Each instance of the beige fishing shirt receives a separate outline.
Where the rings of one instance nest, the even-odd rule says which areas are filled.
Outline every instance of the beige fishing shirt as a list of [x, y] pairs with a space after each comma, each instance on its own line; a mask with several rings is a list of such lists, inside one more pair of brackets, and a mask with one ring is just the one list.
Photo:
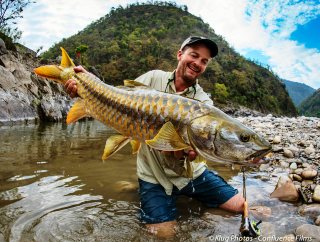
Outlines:
[[[155, 184], [161, 184], [164, 188], [167, 194], [171, 195], [174, 184], [179, 190], [189, 183], [190, 179], [178, 174], [181, 169], [184, 169], [184, 161], [177, 161], [171, 162], [159, 151], [155, 150], [144, 144], [142, 144], [137, 156], [137, 174], [139, 179]], [[166, 72], [159, 70], [152, 70], [142, 75], [135, 80], [140, 82], [157, 90], [168, 93], [180, 95], [198, 100], [209, 105], [213, 105], [212, 101], [199, 85], [198, 82], [192, 87], [187, 88], [182, 92], [176, 92], [174, 81], [174, 72]], [[206, 164], [202, 162], [198, 163], [191, 162], [193, 169], [193, 179], [194, 179], [201, 175], [206, 168]]]

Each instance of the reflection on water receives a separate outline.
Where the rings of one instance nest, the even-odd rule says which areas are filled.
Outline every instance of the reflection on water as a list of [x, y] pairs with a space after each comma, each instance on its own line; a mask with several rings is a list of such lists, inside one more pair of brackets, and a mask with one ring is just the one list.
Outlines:
[[[86, 121], [68, 126], [61, 123], [53, 124], [5, 127], [0, 127], [0, 241], [151, 241], [157, 240], [146, 233], [138, 217], [139, 202], [137, 191], [132, 189], [119, 191], [118, 184], [137, 184], [135, 156], [131, 155], [130, 147], [126, 147], [106, 162], [100, 161], [106, 139], [114, 132], [99, 123], [94, 121]], [[238, 233], [241, 220], [241, 216], [215, 210], [207, 210], [199, 203], [188, 198], [178, 198], [179, 226], [175, 241], [210, 241], [213, 235], [229, 235]], [[270, 206], [273, 211], [272, 216], [269, 220], [277, 226], [276, 234], [281, 235], [290, 233], [304, 220], [296, 215], [296, 206], [267, 198], [274, 186], [277, 178], [272, 178], [268, 181], [264, 182], [256, 178], [260, 174], [250, 173], [248, 183], [248, 198], [251, 204]], [[216, 170], [227, 180], [241, 191], [242, 177], [228, 167], [210, 165]]]

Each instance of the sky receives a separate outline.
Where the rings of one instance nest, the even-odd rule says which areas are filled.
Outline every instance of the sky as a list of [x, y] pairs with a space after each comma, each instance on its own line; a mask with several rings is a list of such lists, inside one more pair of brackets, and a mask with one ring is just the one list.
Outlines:
[[[196, 16], [201, 17], [203, 21], [207, 23], [233, 47], [241, 55], [268, 67], [281, 78], [306, 84], [316, 89], [320, 88], [320, 0], [197, 0], [176, 0], [177, 5], [187, 5], [189, 12]], [[36, 0], [36, 3], [30, 4], [23, 12], [23, 18], [18, 20], [18, 27], [23, 33], [20, 42], [30, 48], [36, 51], [41, 45], [45, 51], [54, 44], [59, 42], [63, 38], [68, 38], [84, 28], [92, 22], [107, 14], [112, 7], [125, 6], [132, 3], [147, 1], [138, 0], [83, 0]]]

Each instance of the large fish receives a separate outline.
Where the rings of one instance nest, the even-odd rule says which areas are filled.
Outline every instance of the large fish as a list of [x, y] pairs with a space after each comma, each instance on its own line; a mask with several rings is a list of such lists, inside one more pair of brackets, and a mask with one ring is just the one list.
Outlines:
[[161, 92], [154, 90], [134, 81], [126, 81], [124, 86], [116, 87], [105, 84], [92, 74], [83, 72], [75, 73], [73, 68], [75, 65], [62, 47], [62, 58], [60, 66], [50, 65], [38, 67], [34, 71], [37, 75], [54, 80], [63, 84], [70, 78], [76, 81], [79, 98], [70, 110], [67, 116], [67, 124], [72, 123], [86, 116], [92, 117], [113, 128], [121, 134], [108, 138], [104, 151], [103, 160], [109, 157], [131, 141], [134, 153], [138, 150], [142, 141], [156, 150], [172, 151], [192, 149], [196, 151], [200, 160], [234, 163], [245, 165], [256, 163], [259, 159], [270, 151], [271, 146], [264, 138], [215, 107], [207, 105], [195, 100], [176, 95]]

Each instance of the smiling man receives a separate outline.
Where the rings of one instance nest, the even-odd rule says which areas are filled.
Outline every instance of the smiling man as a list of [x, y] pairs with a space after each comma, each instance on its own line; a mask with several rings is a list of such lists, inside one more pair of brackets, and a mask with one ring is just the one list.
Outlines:
[[[244, 200], [238, 191], [225, 182], [222, 178], [213, 172], [208, 170], [204, 162], [197, 163], [191, 162], [193, 173], [191, 178], [187, 176], [187, 167], [186, 160], [190, 161], [195, 159], [197, 154], [193, 151], [163, 152], [151, 149], [146, 144], [142, 144], [137, 159], [137, 172], [139, 177], [141, 208], [141, 218], [146, 223], [149, 230], [161, 237], [169, 237], [174, 235], [174, 230], [176, 223], [176, 199], [178, 195], [185, 195], [199, 200], [209, 207], [219, 207], [231, 211], [238, 212], [242, 212]], [[177, 53], [178, 66], [174, 72], [166, 72], [159, 70], [153, 70], [137, 78], [136, 80], [157, 90], [169, 93], [180, 95], [195, 99], [213, 106], [212, 101], [199, 85], [197, 79], [203, 73], [213, 57], [217, 55], [218, 51], [218, 47], [212, 40], [198, 36], [191, 36], [184, 41]]]
[[[139, 192], [141, 204], [141, 219], [145, 222], [147, 227], [150, 232], [166, 238], [171, 237], [175, 234], [176, 216], [177, 212], [176, 207], [176, 198], [180, 195], [185, 195], [197, 199], [209, 207], [219, 207], [231, 211], [238, 212], [242, 212], [244, 200], [238, 191], [225, 182], [222, 178], [213, 172], [208, 170], [205, 162], [189, 162], [195, 159], [197, 155], [195, 151], [191, 150], [187, 151], [165, 152], [153, 149], [142, 143], [137, 156], [137, 173], [139, 180]], [[152, 70], [140, 76], [135, 80], [160, 91], [180, 95], [197, 100], [210, 105], [214, 105], [212, 101], [199, 85], [197, 79], [206, 69], [212, 58], [218, 54], [218, 47], [212, 40], [198, 36], [191, 36], [184, 41], [177, 53], [178, 64], [176, 70], [172, 72], [166, 72], [159, 70]], [[70, 80], [65, 84], [67, 91], [71, 97], [76, 96], [77, 92], [75, 81]], [[74, 71], [85, 71], [80, 67], [76, 67]]]

